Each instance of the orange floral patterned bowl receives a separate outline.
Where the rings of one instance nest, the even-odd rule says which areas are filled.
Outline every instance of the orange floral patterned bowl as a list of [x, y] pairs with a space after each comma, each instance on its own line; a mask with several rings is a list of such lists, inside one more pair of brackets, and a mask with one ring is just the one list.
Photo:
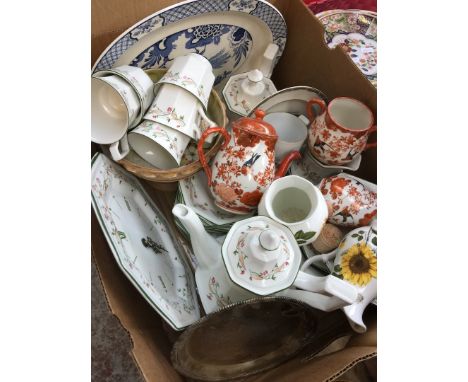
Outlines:
[[[153, 166], [144, 160], [132, 150], [124, 159], [118, 161], [126, 170], [138, 177], [154, 183], [171, 183], [191, 176], [201, 170], [202, 166], [197, 156], [187, 156], [192, 158], [191, 162], [183, 161], [181, 166], [165, 170], [159, 169]], [[221, 99], [215, 90], [212, 90], [209, 99], [207, 113], [209, 117], [220, 127], [225, 127], [228, 123], [225, 106]], [[222, 142], [222, 136], [218, 135], [214, 140], [211, 146], [205, 150], [205, 157], [209, 160], [217, 153], [221, 146]], [[155, 83], [165, 74], [166, 69], [150, 69], [145, 71]], [[190, 144], [187, 150], [191, 148]]]
[[339, 226], [354, 227], [366, 226], [377, 216], [377, 193], [368, 189], [363, 183], [351, 176], [346, 174], [342, 174], [322, 179], [319, 187], [329, 207], [330, 211], [328, 222]]

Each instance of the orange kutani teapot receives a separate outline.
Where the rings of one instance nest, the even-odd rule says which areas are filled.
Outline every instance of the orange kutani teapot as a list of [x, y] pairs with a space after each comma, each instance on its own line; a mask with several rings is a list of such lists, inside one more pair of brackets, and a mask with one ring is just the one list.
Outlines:
[[[286, 156], [280, 164], [276, 172], [275, 167], [275, 155], [274, 148], [278, 137], [273, 126], [262, 120], [266, 112], [258, 109], [255, 113], [256, 118], [241, 118], [232, 123], [232, 132], [231, 136], [223, 127], [212, 127], [204, 131], [198, 143], [198, 154], [208, 179], [208, 185], [214, 198], [215, 204], [222, 209], [232, 213], [241, 214], [247, 214], [256, 209], [264, 192], [275, 179], [284, 176], [293, 160], [301, 158], [299, 151], [293, 151]], [[220, 132], [225, 138], [223, 146], [214, 158], [211, 168], [209, 166], [204, 155], [203, 146], [206, 139], [210, 134]]]

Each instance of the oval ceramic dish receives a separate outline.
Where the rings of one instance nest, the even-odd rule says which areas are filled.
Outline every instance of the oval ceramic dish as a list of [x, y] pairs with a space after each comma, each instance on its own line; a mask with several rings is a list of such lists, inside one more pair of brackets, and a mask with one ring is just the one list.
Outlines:
[[214, 1], [192, 0], [178, 3], [158, 11], [135, 24], [114, 40], [104, 51], [94, 64], [93, 71], [101, 70], [126, 64], [140, 67], [144, 69], [159, 68], [168, 68], [175, 57], [189, 53], [199, 53], [211, 62], [215, 76], [215, 85], [220, 84], [227, 78], [241, 70], [248, 71], [259, 67], [263, 54], [271, 42], [279, 47], [274, 63], [280, 58], [286, 43], [287, 27], [283, 16], [274, 6], [263, 0], [220, 0]]
[[98, 153], [92, 158], [91, 185], [92, 204], [97, 218], [118, 266], [142, 296], [174, 330], [181, 330], [200, 318], [200, 314], [192, 272], [185, 261], [184, 252], [164, 216], [137, 180], [103, 154]]
[[[131, 150], [129, 154], [122, 160], [118, 161], [126, 170], [138, 177], [152, 182], [161, 183], [171, 183], [188, 177], [199, 171], [202, 167], [198, 157], [191, 162], [183, 164], [179, 167], [167, 170], [158, 169], [147, 162]], [[208, 116], [221, 127], [225, 127], [228, 121], [227, 120], [225, 106], [216, 92], [212, 90], [209, 100], [208, 109]], [[217, 136], [210, 148], [205, 152], [206, 158], [210, 159], [216, 154], [220, 147], [223, 140], [222, 136]], [[145, 71], [155, 83], [163, 76], [166, 71], [165, 69], [152, 69]]]

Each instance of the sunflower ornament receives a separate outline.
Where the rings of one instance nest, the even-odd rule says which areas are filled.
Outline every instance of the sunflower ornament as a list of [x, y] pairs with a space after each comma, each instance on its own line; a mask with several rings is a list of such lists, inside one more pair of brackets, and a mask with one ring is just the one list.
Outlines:
[[356, 228], [348, 233], [343, 239], [337, 248], [338, 252], [335, 258], [332, 273], [335, 276], [359, 287], [366, 287], [372, 280], [377, 278], [377, 232], [376, 222], [369, 226]]
[[351, 283], [362, 287], [367, 285], [371, 280], [373, 278], [377, 278], [377, 257], [373, 251], [365, 242], [361, 242], [350, 247], [343, 255], [340, 262], [341, 272], [343, 279]]

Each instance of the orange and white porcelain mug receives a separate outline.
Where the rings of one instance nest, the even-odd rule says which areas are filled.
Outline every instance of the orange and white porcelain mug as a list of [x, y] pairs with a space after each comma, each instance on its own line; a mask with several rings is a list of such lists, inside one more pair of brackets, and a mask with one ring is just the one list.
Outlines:
[[[377, 143], [366, 143], [370, 134], [376, 131], [376, 127], [374, 124], [374, 116], [370, 108], [361, 102], [355, 99], [347, 97], [339, 97], [332, 100], [327, 106], [323, 100], [314, 98], [308, 101], [307, 106], [308, 117], [312, 121], [308, 137], [308, 145], [310, 153], [321, 162], [332, 165], [341, 165], [349, 163], [362, 152], [370, 148], [377, 146]], [[321, 113], [317, 115], [314, 110], [313, 105], [318, 105]]]

